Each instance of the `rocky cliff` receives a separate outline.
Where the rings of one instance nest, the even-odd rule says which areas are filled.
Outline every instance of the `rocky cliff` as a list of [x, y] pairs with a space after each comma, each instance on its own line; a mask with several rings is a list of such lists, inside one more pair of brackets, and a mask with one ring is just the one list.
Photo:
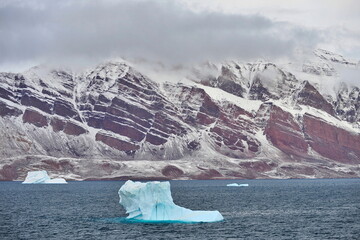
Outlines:
[[[338, 55], [322, 50], [315, 52], [316, 63], [307, 61], [297, 67], [266, 62], [242, 63], [238, 61], [200, 65], [187, 69], [186, 81], [166, 82], [151, 78], [137, 70], [136, 65], [123, 61], [115, 61], [104, 63], [81, 73], [66, 69], [43, 66], [34, 67], [23, 73], [0, 73], [0, 180], [22, 180], [29, 170], [45, 169], [53, 176], [71, 179], [208, 179], [231, 178], [267, 178], [360, 177], [360, 104], [359, 85], [347, 83], [337, 72], [337, 66], [351, 68], [359, 73], [358, 66]], [[326, 81], [336, 83], [331, 86], [331, 92]]]

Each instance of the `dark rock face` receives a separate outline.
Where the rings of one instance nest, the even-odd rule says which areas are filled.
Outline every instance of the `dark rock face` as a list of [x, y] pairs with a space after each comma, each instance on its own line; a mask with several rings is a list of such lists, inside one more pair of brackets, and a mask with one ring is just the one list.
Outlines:
[[112, 121], [107, 117], [106, 116], [102, 124], [104, 130], [108, 130], [109, 131], [120, 135], [129, 137], [132, 141], [140, 141], [146, 136], [142, 132], [133, 127], [128, 126], [123, 124]]
[[309, 114], [304, 114], [304, 132], [308, 137], [310, 146], [321, 155], [331, 159], [345, 163], [354, 164], [360, 164], [360, 134], [355, 134], [327, 123], [323, 120], [313, 116]]
[[[131, 154], [135, 154], [141, 144], [149, 144], [154, 147], [162, 148], [163, 145], [169, 141], [169, 137], [182, 136], [188, 133], [188, 128], [177, 114], [175, 106], [161, 95], [159, 87], [150, 80], [134, 70], [123, 64], [115, 67], [119, 70], [121, 77], [111, 79], [100, 74], [103, 69], [97, 74], [93, 73], [87, 76], [87, 80], [89, 84], [90, 93], [85, 94], [79, 99], [80, 111], [88, 125], [94, 128], [103, 130], [107, 133], [107, 137], [98, 137], [97, 141], [101, 141], [113, 148], [122, 151], [135, 151]], [[97, 94], [102, 91], [109, 86], [111, 94], [103, 95], [105, 94]], [[164, 158], [158, 154], [157, 158]], [[106, 72], [108, 66], [104, 66]]]
[[16, 116], [14, 117], [18, 116], [22, 114], [22, 111], [14, 107], [9, 106], [4, 103], [0, 101], [0, 115], [1, 117], [10, 116]]
[[100, 141], [107, 145], [120, 151], [128, 152], [129, 151], [135, 151], [139, 149], [140, 147], [134, 144], [132, 144], [122, 140], [114, 138], [114, 137], [103, 135], [105, 134], [97, 133], [96, 136], [96, 141]]
[[55, 117], [51, 119], [50, 124], [52, 126], [52, 130], [55, 132], [63, 131], [65, 133], [69, 135], [79, 136], [79, 135], [87, 133], [87, 130], [80, 126], [76, 124], [69, 121], [64, 121], [58, 118]]
[[181, 177], [184, 173], [182, 170], [175, 166], [171, 165], [169, 165], [165, 166], [162, 170], [162, 174], [167, 177], [173, 178], [177, 178]]
[[338, 94], [338, 96], [337, 100], [334, 105], [335, 105], [336, 113], [340, 118], [351, 123], [353, 123], [360, 122], [360, 90], [358, 87], [354, 87], [349, 89], [345, 84], [343, 84]]
[[[237, 64], [233, 63], [229, 63], [228, 65], [223, 65], [219, 70], [219, 76], [212, 76], [211, 74], [207, 74], [203, 75], [198, 72], [195, 72], [195, 75], [198, 75], [200, 82], [204, 85], [213, 87], [221, 89], [236, 96], [243, 97], [246, 91], [247, 85], [248, 84], [241, 76], [240, 80], [238, 75], [242, 76], [242, 69]], [[216, 68], [216, 66], [211, 66], [211, 64], [203, 67], [209, 68], [210, 72], [215, 69], [210, 68]]]
[[209, 135], [213, 140], [216, 145], [215, 148], [219, 152], [227, 156], [235, 158], [247, 158], [256, 156], [260, 148], [260, 144], [257, 139], [253, 137], [251, 133], [257, 130], [257, 129], [253, 127], [253, 123], [245, 118], [252, 114], [247, 112], [243, 109], [233, 104], [229, 104], [223, 109], [227, 109], [221, 113], [214, 126], [215, 127], [210, 128], [210, 133]]
[[0, 180], [7, 181], [9, 181], [16, 180], [18, 176], [16, 167], [15, 167], [11, 165], [6, 165], [1, 169], [0, 170]]
[[63, 131], [65, 127], [66, 124], [67, 123], [61, 120], [62, 119], [56, 118], [55, 117], [51, 119], [50, 125], [51, 125], [54, 132], [56, 132]]
[[159, 137], [155, 135], [153, 135], [150, 133], [149, 132], [146, 136], [146, 141], [154, 145], [158, 145], [158, 146], [163, 144], [167, 142], [167, 140], [165, 138]]
[[280, 108], [276, 106], [271, 106], [269, 118], [264, 132], [273, 145], [284, 152], [288, 154], [303, 156], [307, 154], [308, 144], [305, 140], [304, 136], [299, 125], [290, 113], [284, 111]]
[[24, 91], [21, 100], [21, 104], [27, 106], [31, 106], [41, 110], [47, 113], [51, 113], [50, 114], [54, 111], [52, 109], [53, 107], [51, 103], [50, 105], [47, 101], [43, 101], [40, 96], [35, 96], [29, 91]]
[[203, 100], [203, 102], [200, 108], [196, 117], [198, 123], [202, 125], [208, 125], [214, 123], [219, 115], [220, 112], [216, 104], [211, 100], [210, 100], [208, 96], [206, 95]]
[[298, 81], [293, 74], [284, 71], [274, 64], [270, 63], [260, 65], [256, 65], [252, 67], [251, 71], [254, 75], [252, 82], [249, 89], [249, 98], [255, 100], [267, 101], [271, 99], [274, 100], [280, 99], [286, 96], [292, 95], [296, 88]]
[[23, 115], [23, 122], [25, 123], [29, 123], [34, 125], [38, 127], [43, 127], [48, 126], [48, 121], [47, 117], [43, 115], [36, 111], [30, 109], [26, 109], [26, 110]]
[[183, 116], [184, 121], [190, 124], [194, 124], [200, 128], [209, 128], [207, 134], [216, 151], [226, 156], [237, 158], [245, 158], [254, 157], [259, 151], [260, 144], [250, 133], [257, 130], [252, 121], [247, 120], [252, 117], [252, 114], [239, 107], [234, 104], [228, 103], [219, 104], [212, 100], [210, 96], [202, 89], [193, 87], [189, 88], [185, 86], [167, 86], [170, 92], [171, 91], [177, 92], [176, 98], [180, 98], [182, 101], [178, 107], [181, 113], [182, 112], [187, 114]]
[[74, 169], [75, 167], [72, 163], [67, 160], [61, 160], [57, 161], [50, 159], [40, 161], [45, 164], [46, 164], [45, 169], [45, 170], [49, 170], [66, 171], [70, 171]]
[[305, 81], [304, 85], [301, 91], [299, 92], [297, 100], [298, 103], [310, 106], [324, 111], [334, 116], [335, 114], [333, 107], [329, 102], [327, 102], [323, 96], [307, 81]]
[[56, 114], [60, 116], [72, 118], [76, 119], [78, 118], [78, 114], [77, 112], [71, 104], [65, 101], [56, 100], [54, 103], [54, 114]]
[[69, 135], [73, 135], [78, 136], [82, 134], [85, 134], [87, 131], [82, 127], [76, 124], [69, 122], [67, 122], [65, 126], [63, 131], [65, 131], [63, 132]]
[[232, 71], [228, 67], [222, 66], [221, 70], [221, 74], [218, 78], [214, 79], [210, 79], [209, 84], [210, 86], [219, 88], [225, 91], [226, 92], [233, 94], [242, 98], [246, 90], [245, 89], [243, 85], [243, 83], [239, 82], [236, 81], [236, 77]]
[[251, 99], [256, 100], [266, 101], [273, 98], [274, 99], [278, 99], [278, 97], [273, 95], [269, 92], [267, 88], [264, 87], [260, 79], [261, 78], [256, 78], [253, 83], [249, 93], [250, 93]]
[[4, 88], [0, 88], [0, 97], [4, 99], [6, 99], [12, 101], [13, 97], [13, 96], [12, 92], [11, 92]]

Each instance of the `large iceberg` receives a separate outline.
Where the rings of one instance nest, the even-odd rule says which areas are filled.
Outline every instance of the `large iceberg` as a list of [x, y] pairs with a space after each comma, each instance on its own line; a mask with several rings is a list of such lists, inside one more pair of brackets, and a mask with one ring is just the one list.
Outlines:
[[66, 179], [60, 178], [50, 179], [50, 178], [45, 170], [41, 170], [43, 171], [31, 171], [27, 173], [27, 176], [24, 182], [21, 183], [26, 184], [64, 184], [68, 183], [64, 180]]
[[128, 180], [120, 189], [118, 193], [120, 198], [120, 203], [129, 215], [127, 219], [143, 221], [158, 222], [164, 221], [187, 222], [191, 223], [194, 222], [215, 222], [223, 220], [223, 216], [217, 211], [195, 211], [178, 206], [174, 203], [171, 194], [169, 182], [156, 182], [158, 181], [144, 183]]
[[248, 184], [244, 184], [230, 183], [232, 184], [227, 184], [228, 187], [247, 187], [250, 185]]

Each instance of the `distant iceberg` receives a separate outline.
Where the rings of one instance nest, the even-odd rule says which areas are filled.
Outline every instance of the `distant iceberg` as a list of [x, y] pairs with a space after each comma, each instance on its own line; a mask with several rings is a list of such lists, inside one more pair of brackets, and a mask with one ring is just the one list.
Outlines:
[[26, 184], [64, 184], [68, 183], [64, 180], [66, 179], [60, 178], [50, 179], [50, 178], [45, 170], [41, 170], [43, 171], [31, 171], [27, 173], [27, 176], [24, 182], [21, 183]]
[[128, 180], [120, 189], [118, 193], [120, 198], [120, 203], [129, 215], [126, 219], [137, 220], [141, 222], [147, 221], [148, 222], [168, 222], [168, 221], [193, 223], [200, 222], [215, 222], [223, 220], [223, 216], [217, 211], [195, 211], [178, 206], [174, 203], [171, 194], [169, 182], [156, 182], [158, 181], [144, 183]]
[[247, 187], [250, 185], [248, 184], [244, 184], [230, 183], [232, 184], [227, 184], [228, 187]]

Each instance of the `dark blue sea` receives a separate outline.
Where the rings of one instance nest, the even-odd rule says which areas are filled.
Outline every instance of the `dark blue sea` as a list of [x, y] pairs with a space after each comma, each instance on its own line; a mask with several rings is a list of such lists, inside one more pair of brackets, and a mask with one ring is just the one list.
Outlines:
[[[105, 181], [71, 182], [66, 185], [23, 185], [18, 182], [0, 182], [0, 239], [157, 239], [296, 239], [360, 239], [360, 179], [320, 179], [318, 180], [222, 180], [198, 181], [171, 181], [172, 195], [175, 203], [181, 206], [195, 210], [219, 210], [225, 218], [223, 222], [190, 224], [176, 223], [151, 224], [147, 223], [129, 223], [123, 220], [126, 216], [124, 209], [119, 204], [118, 191], [124, 181]], [[248, 183], [250, 187], [226, 187], [226, 183]]]

